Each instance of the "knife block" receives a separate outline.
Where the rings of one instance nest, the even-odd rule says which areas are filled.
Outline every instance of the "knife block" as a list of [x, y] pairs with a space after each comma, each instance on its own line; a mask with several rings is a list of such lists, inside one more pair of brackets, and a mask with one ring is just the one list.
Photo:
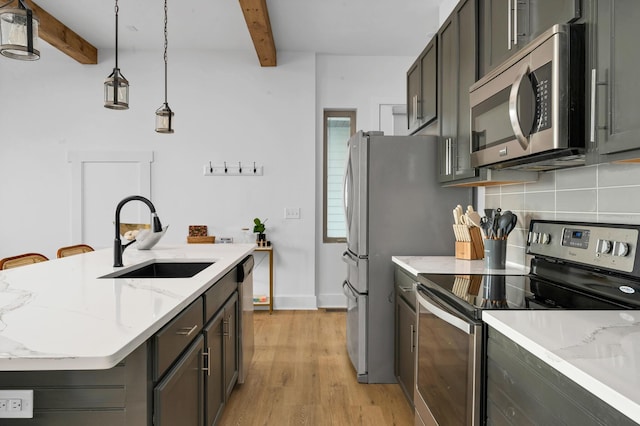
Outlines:
[[484, 259], [484, 246], [481, 233], [479, 227], [469, 227], [470, 241], [455, 241], [455, 256], [457, 259], [472, 260]]

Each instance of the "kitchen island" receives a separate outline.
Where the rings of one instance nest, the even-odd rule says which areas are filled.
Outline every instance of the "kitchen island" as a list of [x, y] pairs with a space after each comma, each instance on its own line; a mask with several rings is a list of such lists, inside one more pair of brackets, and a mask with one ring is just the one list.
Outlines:
[[[122, 388], [122, 395], [114, 397], [116, 409], [105, 401], [104, 413], [133, 411], [131, 398], [136, 397], [140, 415], [133, 421], [117, 415], [104, 414], [113, 419], [99, 424], [151, 424], [151, 390], [169, 370], [169, 366], [161, 371], [154, 362], [163, 343], [153, 340], [186, 312], [202, 323], [207, 321], [207, 307], [216, 301], [217, 294], [212, 293], [218, 282], [228, 276], [233, 286], [237, 286], [234, 267], [255, 249], [255, 244], [199, 244], [195, 245], [160, 246], [148, 251], [129, 249], [124, 252], [124, 268], [113, 268], [113, 252], [107, 249], [0, 272], [0, 383], [13, 383], [6, 388], [15, 388], [17, 383], [23, 383], [21, 389], [43, 388], [42, 395], [50, 412], [69, 410], [80, 420], [66, 420], [71, 426], [88, 420], [77, 413], [93, 410], [86, 401], [79, 400], [76, 407], [62, 407], [53, 402], [47, 387], [64, 389], [60, 394], [68, 393], [69, 383], [82, 383], [81, 387], [96, 383], [103, 387]], [[100, 278], [117, 271], [123, 272], [154, 261], [215, 262], [191, 278]], [[2, 420], [2, 424], [38, 425], [39, 398], [37, 391], [33, 401], [36, 413], [33, 419]], [[200, 328], [183, 332], [179, 330], [171, 335], [184, 335], [197, 343], [202, 337]], [[225, 284], [229, 292], [237, 290]], [[82, 394], [77, 392], [68, 401]], [[202, 300], [205, 293], [212, 296]]]

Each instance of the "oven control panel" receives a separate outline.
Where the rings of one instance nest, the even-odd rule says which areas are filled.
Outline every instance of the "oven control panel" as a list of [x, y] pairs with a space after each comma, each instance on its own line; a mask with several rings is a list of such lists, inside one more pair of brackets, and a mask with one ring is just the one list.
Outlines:
[[604, 268], [629, 273], [634, 271], [640, 232], [640, 225], [597, 224], [531, 220], [527, 243], [527, 252], [531, 254], [560, 259], [566, 261], [590, 265], [596, 268]]

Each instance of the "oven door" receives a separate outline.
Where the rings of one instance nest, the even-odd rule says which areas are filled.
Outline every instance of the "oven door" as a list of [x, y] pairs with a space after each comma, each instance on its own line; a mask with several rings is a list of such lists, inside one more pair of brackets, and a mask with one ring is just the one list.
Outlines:
[[416, 414], [425, 425], [481, 425], [481, 394], [482, 323], [463, 316], [421, 285], [417, 290], [418, 311], [417, 338], [416, 383], [414, 398]]

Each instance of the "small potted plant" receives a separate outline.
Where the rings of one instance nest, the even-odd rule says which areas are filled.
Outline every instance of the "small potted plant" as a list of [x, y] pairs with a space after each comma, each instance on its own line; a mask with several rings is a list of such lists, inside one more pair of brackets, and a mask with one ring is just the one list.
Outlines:
[[265, 229], [265, 222], [269, 219], [265, 219], [263, 223], [259, 218], [255, 218], [254, 221], [254, 225], [253, 232], [258, 234], [257, 237], [257, 241], [266, 241]]

